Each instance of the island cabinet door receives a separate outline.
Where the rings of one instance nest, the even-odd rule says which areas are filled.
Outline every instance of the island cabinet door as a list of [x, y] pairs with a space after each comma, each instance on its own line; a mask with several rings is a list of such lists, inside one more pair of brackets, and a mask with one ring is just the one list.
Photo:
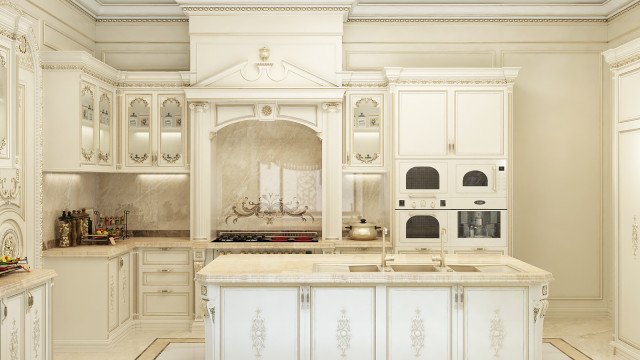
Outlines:
[[311, 360], [341, 359], [346, 360], [375, 360], [375, 336], [375, 287], [355, 287], [333, 288], [313, 287], [311, 291]]
[[221, 289], [220, 338], [220, 355], [216, 359], [225, 360], [291, 360], [300, 359], [300, 340], [299, 336], [300, 322], [300, 287], [294, 287], [260, 288], [256, 287], [225, 287]]
[[522, 360], [527, 359], [528, 346], [528, 293], [527, 288], [501, 287], [465, 287], [461, 300], [463, 312], [463, 352], [465, 360]]
[[1, 303], [2, 309], [0, 324], [0, 354], [0, 359], [24, 359], [24, 311], [25, 307], [24, 300], [25, 294], [21, 293], [8, 298], [2, 299]]
[[388, 289], [387, 299], [387, 325], [388, 360], [400, 360], [413, 359], [420, 360], [435, 359], [448, 360], [452, 359], [452, 326], [454, 322], [451, 303], [452, 287], [397, 287]]

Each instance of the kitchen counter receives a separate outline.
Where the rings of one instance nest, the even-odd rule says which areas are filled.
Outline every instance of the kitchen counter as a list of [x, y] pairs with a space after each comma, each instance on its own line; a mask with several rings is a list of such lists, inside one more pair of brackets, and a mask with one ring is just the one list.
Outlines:
[[[498, 255], [450, 255], [446, 257], [447, 265], [476, 265], [485, 267], [487, 271], [469, 272], [401, 272], [397, 271], [385, 272], [350, 272], [339, 266], [322, 266], [321, 264], [333, 265], [380, 264], [381, 256], [373, 254], [332, 255], [328, 254], [320, 255], [256, 255], [245, 254], [241, 255], [229, 255], [215, 259], [196, 274], [196, 280], [202, 283], [229, 284], [275, 283], [279, 284], [294, 283], [317, 284], [391, 284], [395, 283], [412, 284], [470, 283], [477, 284], [495, 283], [508, 284], [526, 284], [549, 282], [553, 279], [551, 273], [511, 257]], [[433, 264], [430, 256], [414, 254], [393, 254], [393, 261], [388, 265], [415, 264]], [[490, 266], [498, 266], [503, 270], [509, 268], [514, 272], [493, 271]]]
[[[316, 359], [356, 358], [361, 359], [407, 359], [429, 357], [435, 359], [481, 359], [542, 360], [542, 333], [545, 313], [548, 308], [549, 283], [553, 278], [551, 273], [511, 257], [498, 255], [448, 255], [446, 266], [456, 271], [440, 271], [432, 266], [431, 256], [412, 254], [395, 254], [389, 265], [397, 270], [381, 272], [373, 265], [380, 264], [381, 256], [374, 254], [272, 255], [227, 255], [215, 259], [196, 274], [202, 307], [205, 313], [206, 359], [247, 359], [261, 357], [271, 359], [311, 358]], [[431, 269], [425, 272], [401, 272], [403, 265], [422, 270]], [[349, 272], [360, 269], [366, 272]]]
[[56, 272], [54, 270], [44, 269], [36, 269], [29, 272], [20, 270], [1, 276], [0, 277], [0, 298], [18, 293], [39, 284], [47, 281], [56, 276]]
[[[136, 248], [180, 248], [203, 249], [280, 249], [286, 250], [291, 249], [304, 249], [313, 250], [317, 249], [327, 252], [332, 252], [337, 249], [352, 248], [381, 248], [382, 240], [365, 241], [345, 240], [327, 240], [316, 242], [287, 242], [267, 243], [263, 242], [255, 243], [250, 242], [238, 243], [209, 242], [201, 241], [192, 241], [188, 238], [168, 237], [133, 237], [125, 240], [116, 241], [116, 245], [83, 245], [74, 247], [60, 248], [52, 248], [43, 251], [43, 257], [115, 257], [127, 252]], [[387, 241], [388, 247], [391, 247], [391, 242]]]

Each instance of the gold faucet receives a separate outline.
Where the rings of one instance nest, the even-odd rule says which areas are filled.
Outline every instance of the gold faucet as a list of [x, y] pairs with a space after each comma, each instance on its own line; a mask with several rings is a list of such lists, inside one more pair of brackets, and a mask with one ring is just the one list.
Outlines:
[[389, 261], [393, 261], [393, 258], [387, 259], [386, 248], [386, 236], [388, 232], [388, 228], [384, 227], [382, 229], [382, 248], [381, 267], [381, 271], [391, 271], [388, 269], [387, 262]]
[[438, 268], [442, 271], [444, 271], [446, 267], [445, 255], [444, 248], [444, 240], [447, 231], [446, 228], [442, 228], [440, 232], [440, 254], [441, 255], [432, 257], [432, 261], [436, 261], [439, 263]]

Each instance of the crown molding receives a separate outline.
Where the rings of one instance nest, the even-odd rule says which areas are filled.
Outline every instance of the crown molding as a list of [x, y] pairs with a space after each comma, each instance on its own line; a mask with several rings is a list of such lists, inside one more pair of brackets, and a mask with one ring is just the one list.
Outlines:
[[187, 22], [189, 16], [220, 13], [241, 12], [253, 13], [260, 12], [344, 12], [345, 21], [353, 23], [379, 22], [384, 23], [455, 22], [605, 22], [614, 20], [640, 5], [640, 0], [607, 0], [591, 3], [559, 3], [554, 0], [529, 0], [525, 3], [453, 3], [460, 0], [446, 0], [437, 4], [431, 3], [424, 4], [400, 3], [389, 4], [379, 3], [364, 3], [357, 0], [284, 0], [276, 2], [272, 0], [176, 0], [176, 4], [138, 5], [120, 5], [104, 4], [97, 0], [65, 0], [76, 8], [92, 17], [98, 22], [110, 23], [125, 22]]
[[630, 65], [640, 61], [640, 38], [633, 40], [628, 42], [615, 48], [607, 50], [603, 54], [605, 61], [609, 64], [612, 69], [619, 69], [628, 65]]

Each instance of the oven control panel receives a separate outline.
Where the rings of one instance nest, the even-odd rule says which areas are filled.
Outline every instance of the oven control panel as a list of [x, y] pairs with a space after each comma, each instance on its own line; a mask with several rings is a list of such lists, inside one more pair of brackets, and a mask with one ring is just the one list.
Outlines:
[[419, 210], [424, 209], [507, 209], [507, 198], [485, 197], [479, 196], [477, 197], [453, 198], [442, 199], [444, 198], [399, 198], [396, 204], [396, 209], [401, 210], [408, 210], [415, 209]]

